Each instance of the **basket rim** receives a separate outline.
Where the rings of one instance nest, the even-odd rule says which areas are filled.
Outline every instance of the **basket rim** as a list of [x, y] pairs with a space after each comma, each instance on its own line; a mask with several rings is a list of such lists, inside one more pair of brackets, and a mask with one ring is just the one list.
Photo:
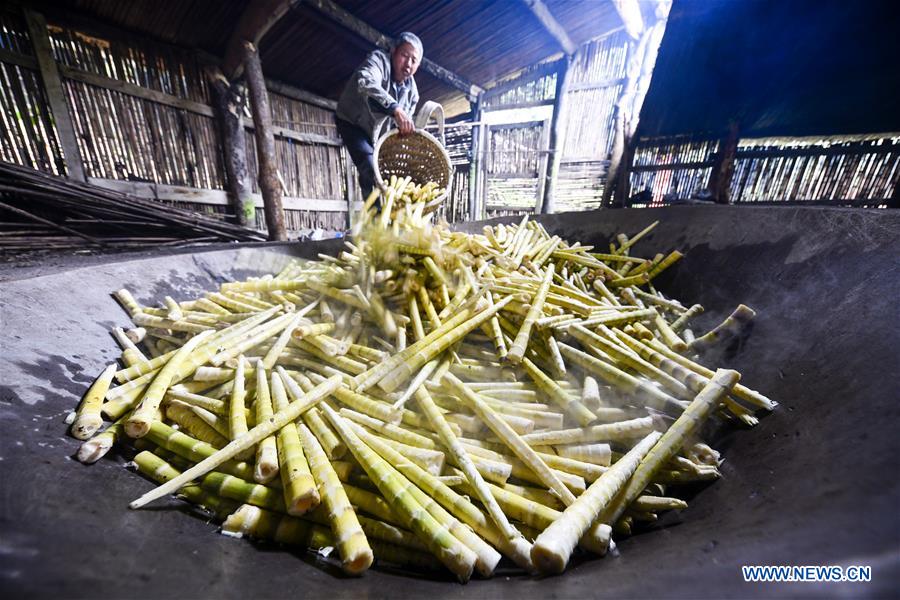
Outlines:
[[[435, 207], [445, 200], [449, 195], [453, 179], [453, 167], [449, 154], [446, 149], [436, 137], [422, 128], [417, 128], [414, 133], [421, 135], [431, 142], [439, 149], [441, 158], [448, 174], [448, 182], [442, 195], [428, 203]], [[381, 175], [378, 158], [380, 149], [384, 142], [393, 135], [400, 135], [399, 130], [393, 129], [380, 136], [373, 149], [374, 174], [377, 186], [383, 189], [385, 185], [384, 181]]]

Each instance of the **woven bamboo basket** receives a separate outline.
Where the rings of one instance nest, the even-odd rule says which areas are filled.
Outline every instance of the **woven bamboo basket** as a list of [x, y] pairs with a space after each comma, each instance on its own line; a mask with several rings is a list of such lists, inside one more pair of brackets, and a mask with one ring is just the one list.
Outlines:
[[402, 137], [397, 130], [390, 131], [380, 137], [374, 148], [375, 177], [378, 186], [384, 188], [385, 180], [389, 180], [391, 175], [395, 175], [399, 178], [409, 176], [414, 184], [424, 184], [432, 180], [445, 191], [426, 205], [425, 212], [432, 212], [449, 196], [452, 179], [452, 167], [449, 155], [442, 144], [431, 134], [420, 128], [413, 133]]

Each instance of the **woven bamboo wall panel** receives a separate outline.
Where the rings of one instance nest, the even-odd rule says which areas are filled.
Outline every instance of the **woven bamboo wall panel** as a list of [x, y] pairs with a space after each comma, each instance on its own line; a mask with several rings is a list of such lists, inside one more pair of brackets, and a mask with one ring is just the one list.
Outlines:
[[561, 163], [554, 191], [557, 212], [580, 211], [598, 208], [601, 203], [608, 165], [608, 161], [590, 161], [592, 162]]
[[543, 132], [543, 124], [499, 128], [491, 127], [489, 131], [488, 152], [486, 163], [488, 176], [498, 174], [515, 174], [521, 176], [539, 177], [540, 173]]
[[50, 112], [42, 83], [37, 72], [16, 65], [0, 62], [0, 160], [59, 175], [67, 174], [62, 151], [53, 118]]
[[133, 38], [126, 41], [94, 37], [70, 28], [57, 27], [51, 24], [48, 28], [54, 57], [59, 63], [92, 73], [201, 103], [210, 104], [210, 92], [202, 66], [194, 54], [189, 51]]
[[87, 175], [102, 178], [142, 181], [207, 189], [224, 189], [224, 178], [215, 123], [211, 118], [114, 91], [71, 80], [65, 80], [64, 84]]
[[776, 144], [744, 140], [739, 146], [731, 189], [732, 200], [737, 202], [788, 201], [874, 200], [892, 198], [900, 184], [900, 136], [877, 139], [839, 141], [825, 140], [817, 141], [789, 140]]
[[[276, 137], [275, 141], [276, 159], [279, 171], [284, 183], [283, 193], [287, 196], [317, 199], [345, 199], [344, 164], [340, 147], [308, 144], [285, 138]], [[259, 193], [258, 180], [258, 163], [256, 151], [255, 137], [252, 131], [245, 130], [245, 140], [247, 152], [247, 165], [253, 192]]]
[[334, 114], [332, 111], [287, 97], [277, 93], [269, 92], [270, 109], [272, 113], [273, 125], [283, 127], [299, 133], [308, 133], [326, 136], [333, 138], [337, 136]]

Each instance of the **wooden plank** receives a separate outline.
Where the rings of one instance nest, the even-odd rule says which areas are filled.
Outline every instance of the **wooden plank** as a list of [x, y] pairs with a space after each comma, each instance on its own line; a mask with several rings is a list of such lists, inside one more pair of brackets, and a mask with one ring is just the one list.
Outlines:
[[509, 172], [487, 173], [487, 178], [494, 180], [503, 180], [526, 179], [534, 179], [539, 175], [532, 171], [526, 172]]
[[702, 161], [682, 163], [676, 163], [660, 164], [633, 166], [629, 170], [633, 172], [646, 172], [672, 170], [695, 169], [713, 167], [715, 163], [713, 160], [705, 160], [707, 161]]
[[[147, 182], [137, 182], [88, 177], [88, 183], [108, 189], [129, 194], [147, 199], [202, 204], [217, 206], [227, 206], [231, 204], [227, 192], [223, 190], [213, 190], [151, 183]], [[323, 199], [316, 199], [286, 196], [282, 198], [284, 208], [291, 210], [302, 210], [318, 212], [347, 212], [347, 200]], [[250, 193], [255, 208], [264, 208], [264, 203], [260, 193]]]
[[557, 42], [565, 53], [569, 56], [575, 55], [577, 47], [559, 22], [554, 17], [547, 6], [540, 0], [523, 0], [528, 7], [544, 28]]
[[535, 128], [543, 125], [544, 121], [542, 120], [536, 120], [532, 121], [498, 124], [492, 124], [489, 126], [491, 130], [522, 129]]
[[561, 165], [569, 165], [579, 163], [595, 163], [601, 165], [608, 166], [610, 161], [606, 159], [598, 159], [594, 156], [582, 156], [578, 157], [566, 157], [561, 159]]
[[551, 121], [548, 145], [549, 158], [545, 167], [545, 182], [542, 197], [535, 209], [542, 213], [553, 213], [555, 208], [554, 190], [558, 176], [562, 150], [563, 128], [566, 101], [571, 75], [571, 58], [561, 64], [557, 77], [557, 83], [555, 92], [554, 107]]
[[857, 146], [845, 147], [837, 146], [825, 147], [787, 148], [771, 150], [737, 150], [736, 159], [752, 159], [786, 157], [804, 157], [849, 155], [886, 154], [894, 152], [900, 152], [900, 145], [882, 145], [878, 146]]
[[60, 65], [60, 72], [66, 78], [147, 100], [210, 117], [215, 117], [214, 109], [206, 104], [190, 100], [147, 88], [127, 82], [110, 78], [65, 65]]
[[600, 89], [617, 86], [626, 83], [626, 78], [612, 78], [593, 82], [584, 82], [574, 83], [569, 86], [569, 91], [582, 91]]
[[[182, 98], [126, 82], [108, 78], [104, 76], [84, 71], [64, 65], [60, 65], [60, 71], [64, 77], [99, 87], [116, 91], [147, 100], [209, 117], [215, 117], [215, 111], [211, 106]], [[277, 136], [294, 140], [301, 143], [325, 145], [338, 147], [343, 145], [338, 137], [331, 137], [319, 134], [298, 132], [283, 127], [273, 126], [272, 131]], [[244, 119], [244, 126], [253, 131], [252, 121]]]
[[260, 59], [257, 49], [252, 43], [244, 41], [244, 65], [255, 129], [254, 133], [256, 139], [258, 167], [258, 183], [264, 199], [264, 211], [268, 236], [271, 241], [287, 241], [282, 202], [282, 184], [279, 178], [271, 111]]
[[[366, 40], [385, 50], [390, 48], [393, 44], [393, 39], [353, 15], [331, 0], [305, 0], [304, 4], [313, 8], [325, 16]], [[421, 68], [437, 79], [465, 93], [469, 100], [474, 100], [484, 89], [459, 75], [435, 63], [428, 58], [424, 58], [421, 63]]]
[[552, 106], [556, 102], [552, 99], [548, 99], [546, 100], [539, 100], [527, 102], [515, 103], [505, 103], [493, 105], [486, 109], [488, 112], [500, 110], [515, 109], [521, 109], [545, 106]]
[[85, 172], [74, 126], [69, 113], [65, 93], [57, 64], [53, 56], [46, 21], [41, 14], [29, 9], [22, 9], [27, 23], [31, 40], [37, 61], [38, 67], [59, 137], [69, 178], [79, 181], [85, 181]]
[[[271, 128], [274, 135], [306, 144], [321, 145], [325, 145], [339, 147], [343, 145], [340, 138], [327, 136], [319, 134], [301, 132], [297, 132], [290, 129], [278, 126], [272, 126]], [[253, 129], [252, 125], [247, 128]]]
[[313, 93], [290, 85], [282, 82], [266, 79], [266, 83], [267, 89], [271, 92], [279, 94], [295, 100], [314, 105], [331, 111], [335, 111], [337, 106], [337, 102], [317, 95]]
[[0, 48], [0, 62], [16, 65], [27, 69], [38, 70], [38, 62], [35, 57], [23, 54], [3, 48]]

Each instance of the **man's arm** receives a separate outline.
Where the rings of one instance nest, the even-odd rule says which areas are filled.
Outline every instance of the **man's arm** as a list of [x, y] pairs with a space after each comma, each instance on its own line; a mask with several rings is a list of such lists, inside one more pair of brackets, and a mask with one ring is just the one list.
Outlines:
[[398, 102], [382, 87], [382, 81], [390, 78], [390, 65], [385, 63], [383, 56], [376, 52], [371, 52], [360, 68], [357, 83], [358, 89], [366, 95], [370, 102], [377, 106], [379, 110], [387, 114], [393, 114]]

